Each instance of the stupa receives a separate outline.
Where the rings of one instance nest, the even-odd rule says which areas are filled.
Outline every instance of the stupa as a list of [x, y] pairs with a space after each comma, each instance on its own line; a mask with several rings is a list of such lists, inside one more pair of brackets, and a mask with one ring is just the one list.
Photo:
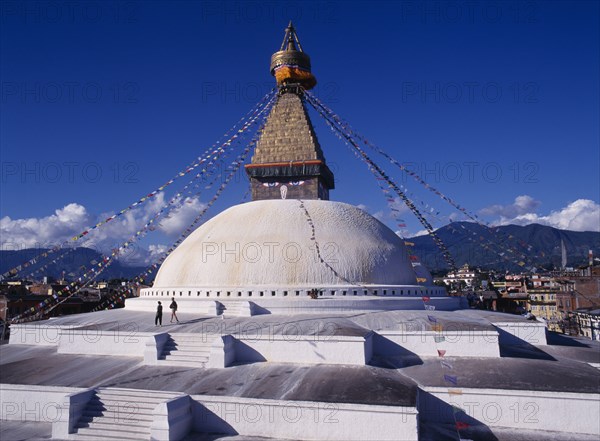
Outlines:
[[[303, 92], [316, 84], [309, 57], [303, 50], [294, 27], [290, 22], [279, 51], [272, 55], [270, 68], [278, 87], [277, 100], [268, 116], [250, 164], [245, 166], [251, 184], [252, 202], [234, 206], [216, 216], [193, 232], [163, 263], [151, 288], [142, 290], [140, 298], [127, 300], [127, 308], [153, 310], [157, 299], [173, 296], [185, 300], [188, 309], [217, 314], [246, 314], [318, 312], [346, 309], [351, 299], [356, 310], [423, 309], [422, 296], [430, 297], [430, 306], [451, 311], [460, 307], [460, 299], [448, 297], [443, 287], [435, 286], [425, 267], [417, 268], [420, 280], [427, 280], [426, 284], [419, 284], [403, 240], [381, 222], [355, 206], [330, 200], [330, 191], [334, 189], [334, 175], [329, 168], [306, 108]], [[318, 303], [308, 297], [314, 289], [318, 292]]]
[[[271, 71], [279, 85], [279, 97], [269, 117], [251, 163], [246, 168], [252, 184], [253, 201], [229, 208], [198, 228], [163, 262], [153, 287], [142, 291], [141, 297], [126, 300], [126, 308], [60, 317], [11, 326], [10, 345], [0, 345], [0, 434], [1, 440], [243, 440], [428, 441], [469, 439], [483, 441], [598, 440], [600, 404], [600, 344], [547, 332], [544, 323], [496, 312], [461, 308], [460, 301], [433, 284], [424, 266], [411, 266], [403, 241], [383, 224], [355, 206], [328, 200], [335, 184], [303, 103], [303, 91], [316, 84], [307, 58], [290, 23], [281, 49], [272, 56]], [[179, 322], [155, 326], [154, 313], [158, 300], [167, 306], [171, 296], [179, 302]]]

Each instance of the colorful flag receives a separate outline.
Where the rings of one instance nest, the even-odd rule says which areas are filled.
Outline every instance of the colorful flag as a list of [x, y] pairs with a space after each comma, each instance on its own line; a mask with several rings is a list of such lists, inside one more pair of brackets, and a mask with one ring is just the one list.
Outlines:
[[[457, 385], [458, 381], [456, 376], [452, 376], [447, 374], [444, 374], [444, 380], [447, 382], [451, 383], [455, 385]], [[444, 352], [445, 354], [445, 351]]]
[[468, 428], [469, 426], [470, 425], [464, 422], [458, 421], [457, 420], [456, 425], [457, 430], [463, 430]]

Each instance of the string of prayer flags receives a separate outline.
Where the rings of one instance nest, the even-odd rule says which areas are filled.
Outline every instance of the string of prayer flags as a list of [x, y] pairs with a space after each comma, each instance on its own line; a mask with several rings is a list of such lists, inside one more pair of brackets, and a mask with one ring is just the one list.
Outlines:
[[391, 178], [387, 175], [383, 169], [373, 162], [373, 161], [364, 151], [354, 139], [351, 134], [346, 131], [326, 114], [320, 106], [318, 100], [314, 100], [310, 95], [307, 95], [307, 100], [311, 105], [325, 120], [327, 124], [337, 136], [353, 149], [354, 154], [365, 162], [374, 175], [378, 175], [384, 179], [389, 187], [400, 197], [405, 204], [413, 213], [425, 228], [436, 245], [440, 250], [444, 258], [452, 270], [456, 270], [456, 265], [448, 250], [431, 225], [424, 217], [414, 204]]
[[[55, 252], [65, 246], [71, 241], [76, 241], [86, 236], [92, 231], [104, 225], [154, 197], [179, 178], [184, 176], [208, 161], [215, 160], [222, 154], [226, 152], [225, 146], [230, 146], [235, 139], [241, 134], [246, 132], [249, 128], [257, 124], [260, 120], [261, 116], [266, 116], [266, 112], [271, 108], [276, 99], [275, 88], [267, 93], [251, 111], [246, 115], [231, 129], [229, 133], [238, 127], [242, 121], [245, 121], [242, 127], [238, 129], [236, 133], [218, 147], [212, 150], [209, 149], [205, 154], [193, 162], [182, 171], [178, 172], [174, 177], [155, 190], [142, 197], [132, 204], [100, 222], [85, 229], [85, 230], [60, 244], [50, 250], [32, 258], [26, 262], [28, 267], [40, 257], [47, 257], [48, 254]], [[14, 276], [23, 269], [23, 264], [0, 274], [0, 280], [10, 276]]]
[[[92, 265], [97, 265], [99, 269], [92, 268], [78, 278], [77, 282], [81, 282], [85, 279], [89, 279], [86, 284], [92, 281], [110, 265], [114, 262], [116, 256], [120, 254], [132, 244], [136, 240], [140, 237], [139, 230], [134, 234], [123, 245], [118, 248], [113, 250], [110, 257], [104, 256], [102, 262], [93, 261]], [[62, 298], [57, 304], [51, 306], [45, 311], [41, 308], [47, 307], [48, 303], [41, 303], [29, 313], [38, 312], [35, 316], [28, 319], [29, 320], [35, 319], [39, 316], [43, 316], [44, 311], [46, 314], [76, 294], [79, 290], [85, 286], [85, 284], [66, 297]], [[231, 171], [222, 185], [218, 189], [217, 193], [197, 218], [204, 214], [216, 200], [219, 195], [225, 188], [235, 173], [235, 171]], [[251, 149], [256, 144], [258, 134], [256, 134], [253, 140], [245, 149], [239, 158], [243, 161]], [[15, 323], [26, 321], [24, 317], [27, 313], [24, 313], [10, 320]], [[163, 210], [161, 209], [142, 229], [147, 229], [149, 226]], [[73, 282], [62, 290], [67, 292], [73, 287], [76, 282]], [[181, 193], [178, 193], [174, 198], [180, 197]], [[176, 248], [172, 247], [171, 251]], [[180, 243], [182, 239], [177, 242]]]
[[445, 200], [457, 209], [465, 214], [474, 220], [478, 220], [479, 218], [476, 214], [467, 212], [467, 210], [445, 195], [422, 179], [418, 174], [402, 165], [401, 163], [393, 158], [388, 154], [370, 142], [365, 138], [353, 130], [350, 125], [337, 115], [330, 109], [326, 106], [311, 93], [307, 92], [308, 101], [314, 101], [317, 106], [322, 109], [325, 115], [334, 120], [336, 124], [366, 145], [389, 160], [394, 165], [398, 166], [400, 169], [408, 174], [430, 191]]
[[461, 413], [465, 413], [464, 409], [463, 409], [456, 405], [452, 405], [453, 412], [454, 414]]
[[316, 239], [316, 234], [313, 220], [305, 205], [303, 200], [299, 200], [300, 207], [303, 211], [308, 224], [311, 229], [311, 235], [310, 240], [315, 242], [315, 251], [320, 262], [324, 264], [335, 276], [347, 283], [354, 285], [361, 286], [354, 282], [349, 280], [345, 277], [337, 272], [330, 264], [323, 259], [320, 248], [319, 243]]
[[[410, 176], [431, 192], [447, 202], [456, 209], [475, 222], [488, 230], [493, 234], [499, 234], [499, 229], [490, 227], [486, 223], [482, 222], [476, 214], [468, 211], [468, 210], [424, 180], [416, 173], [403, 165], [380, 148], [373, 144], [363, 136], [357, 132], [344, 120], [340, 116], [336, 114], [311, 93], [307, 92], [306, 96], [308, 101], [326, 121], [331, 128], [343, 134], [345, 139], [341, 138], [345, 141], [352, 139], [356, 145], [360, 144], [365, 145], [384, 157], [391, 163]], [[431, 214], [437, 211], [421, 200], [421, 205], [425, 207]], [[530, 252], [533, 248], [533, 246], [523, 241], [519, 244]], [[524, 258], [519, 266], [525, 266]], [[538, 254], [542, 255], [541, 250]], [[438, 210], [436, 214], [440, 214]], [[493, 247], [489, 249], [495, 250]]]

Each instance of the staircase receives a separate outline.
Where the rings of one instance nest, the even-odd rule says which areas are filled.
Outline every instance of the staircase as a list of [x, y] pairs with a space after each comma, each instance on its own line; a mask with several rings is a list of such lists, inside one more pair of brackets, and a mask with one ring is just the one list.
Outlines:
[[248, 301], [243, 301], [232, 301], [222, 302], [222, 314], [226, 317], [248, 317], [252, 315], [252, 303]]
[[204, 367], [209, 360], [213, 336], [207, 336], [203, 334], [171, 334], [168, 341], [164, 345], [162, 353], [158, 360], [158, 365], [193, 367]]
[[153, 413], [158, 404], [176, 397], [178, 393], [115, 388], [101, 388], [96, 390], [95, 396], [88, 402], [76, 426], [76, 433], [70, 435], [68, 439], [81, 440], [149, 440], [151, 433], [151, 424], [153, 420]]

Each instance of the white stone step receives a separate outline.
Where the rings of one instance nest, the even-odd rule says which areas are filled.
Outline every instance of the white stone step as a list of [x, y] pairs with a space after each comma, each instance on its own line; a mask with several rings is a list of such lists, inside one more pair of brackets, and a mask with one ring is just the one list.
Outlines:
[[196, 361], [176, 360], [162, 359], [158, 361], [158, 365], [163, 366], [176, 366], [180, 367], [199, 368], [205, 368], [205, 363]]
[[236, 317], [249, 316], [249, 307], [251, 310], [251, 304], [247, 301], [233, 301], [231, 302], [227, 302], [223, 303], [222, 313], [225, 317], [229, 316], [232, 317]]
[[[123, 395], [98, 395], [98, 401], [102, 402], [106, 404], [115, 404], [119, 402], [134, 403], [140, 403], [155, 404], [167, 400], [171, 398], [171, 396], [165, 397], [157, 397], [128, 395], [123, 394]], [[91, 400], [90, 400], [90, 404], [91, 403], [97, 400]]]
[[161, 355], [171, 355], [169, 356], [178, 355], [182, 355], [188, 357], [199, 358], [197, 357], [204, 358], [209, 358], [210, 354], [210, 352], [204, 351], [200, 351], [184, 349], [180, 349], [182, 350], [163, 351]]
[[191, 356], [198, 356], [207, 357], [211, 354], [209, 350], [203, 350], [205, 349], [200, 350], [192, 348], [192, 349], [184, 347], [180, 349], [175, 349], [167, 350], [162, 352], [162, 355], [171, 354], [185, 354]]
[[211, 345], [212, 347], [212, 342], [188, 341], [179, 341], [174, 342], [169, 342], [165, 343], [164, 348], [193, 348], [201, 350], [205, 349], [210, 351]]
[[88, 410], [87, 408], [82, 411], [82, 417], [86, 417], [86, 423], [98, 419], [106, 419], [115, 422], [124, 423], [128, 421], [136, 422], [141, 421], [152, 421], [153, 417], [153, 410], [136, 411], [131, 409], [124, 408], [120, 409], [110, 409], [99, 411], [92, 409]]
[[163, 352], [159, 359], [194, 359], [202, 361], [206, 361], [210, 358], [210, 354], [206, 353], [200, 353], [192, 351], [173, 351], [171, 352]]
[[80, 428], [76, 433], [69, 436], [69, 439], [78, 440], [145, 440], [150, 439], [150, 431], [143, 433], [139, 433], [127, 432], [120, 430], [109, 431], [105, 429]]
[[143, 424], [131, 424], [128, 420], [124, 423], [119, 421], [91, 421], [93, 422], [84, 423], [78, 426], [78, 433], [83, 429], [103, 431], [110, 433], [117, 431], [133, 435], [135, 434], [150, 435], [150, 422], [144, 420]]
[[116, 400], [123, 399], [129, 401], [133, 398], [142, 400], [147, 398], [151, 400], [160, 402], [181, 395], [181, 393], [177, 392], [153, 390], [134, 389], [116, 388], [100, 388], [95, 391], [98, 398], [102, 397], [108, 399]]
[[89, 402], [85, 409], [91, 412], [120, 411], [124, 412], [131, 411], [137, 411], [141, 413], [152, 413], [157, 406], [165, 400], [144, 401], [140, 401], [134, 398], [127, 399], [115, 401], [109, 399], [105, 399], [100, 402]]
[[202, 368], [208, 361], [210, 356], [212, 340], [214, 340], [214, 337], [210, 337], [200, 334], [172, 334], [165, 345], [159, 358], [159, 365], [191, 367]]
[[179, 355], [170, 355], [160, 359], [162, 360], [175, 362], [176, 361], [186, 362], [193, 363], [199, 366], [201, 366], [208, 362], [208, 358], [206, 357], [191, 357]]
[[203, 344], [183, 342], [178, 342], [176, 343], [171, 343], [163, 345], [163, 350], [167, 350], [169, 349], [173, 350], [182, 349], [191, 350], [204, 351], [209, 352], [211, 349], [211, 344]]
[[154, 416], [154, 411], [160, 403], [182, 395], [176, 392], [152, 391], [148, 390], [117, 388], [101, 388], [96, 390], [96, 394], [85, 407], [77, 424], [76, 433], [69, 437], [70, 439], [83, 440], [145, 440], [150, 438], [150, 429]]
[[[91, 425], [102, 425], [100, 426], [109, 425], [114, 428], [115, 422], [112, 417], [94, 416], [81, 416], [77, 424], [79, 428], [80, 427], [91, 427]], [[146, 419], [144, 415], [144, 419], [127, 420], [127, 426], [136, 427], [141, 427], [146, 429], [153, 420], [153, 416], [149, 416], [151, 417]]]
[[127, 400], [111, 401], [113, 400], [103, 400], [100, 402], [90, 402], [85, 408], [91, 411], [97, 411], [102, 412], [106, 410], [121, 410], [125, 412], [129, 410], [148, 411], [153, 411], [159, 403], [164, 400], [156, 401], [148, 401], [144, 402], [131, 398]]
[[200, 345], [204, 345], [211, 346], [212, 342], [218, 335], [204, 335], [200, 334], [196, 335], [185, 335], [179, 334], [175, 335], [171, 334], [170, 339], [167, 343], [168, 345], [170, 342], [181, 343], [191, 343]]

